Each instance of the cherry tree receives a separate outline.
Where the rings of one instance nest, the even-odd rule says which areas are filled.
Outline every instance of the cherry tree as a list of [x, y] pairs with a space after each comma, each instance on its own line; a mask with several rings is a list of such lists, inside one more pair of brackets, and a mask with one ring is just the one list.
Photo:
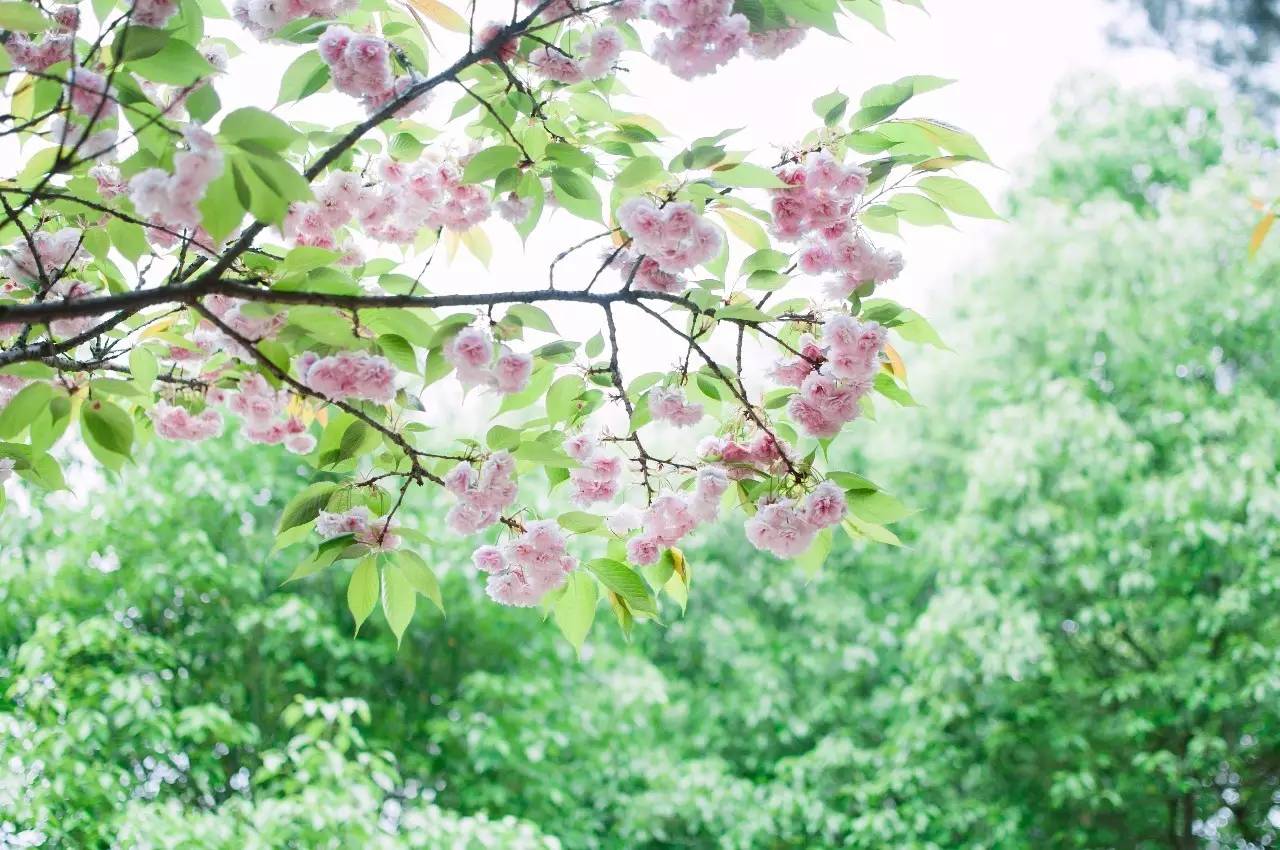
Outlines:
[[[831, 466], [832, 442], [879, 403], [913, 404], [895, 339], [942, 345], [925, 318], [876, 293], [903, 270], [903, 256], [882, 243], [900, 224], [950, 225], [950, 215], [995, 216], [979, 192], [951, 172], [986, 155], [972, 135], [940, 121], [898, 115], [906, 101], [949, 81], [920, 75], [869, 88], [856, 102], [836, 90], [815, 99], [816, 128], [779, 153], [733, 150], [729, 131], [681, 143], [653, 116], [618, 108], [627, 62], [654, 60], [682, 80], [715, 73], [734, 61], [767, 61], [853, 16], [883, 28], [884, 0], [519, 0], [495, 20], [431, 0], [234, 0], [93, 0], [80, 6], [0, 1], [3, 167], [0, 174], [0, 479], [16, 476], [35, 493], [67, 487], [56, 453], [72, 431], [101, 466], [117, 472], [151, 439], [202, 441], [236, 429], [239, 439], [295, 454], [315, 472], [282, 511], [277, 545], [309, 547], [292, 577], [348, 566], [348, 599], [357, 629], [379, 604], [397, 637], [410, 623], [419, 594], [443, 606], [431, 561], [432, 540], [399, 520], [419, 488], [440, 488], [449, 504], [444, 533], [470, 539], [477, 576], [497, 604], [541, 607], [579, 647], [603, 598], [628, 634], [636, 619], [656, 619], [663, 597], [684, 607], [691, 573], [679, 547], [697, 529], [731, 512], [762, 554], [816, 569], [841, 534], [888, 543], [903, 506], [857, 472]], [[352, 109], [326, 124], [290, 122], [257, 107], [224, 108], [220, 95], [260, 80], [232, 78], [228, 59], [248, 47], [295, 57], [277, 81], [281, 105], [341, 96]], [[454, 284], [438, 249], [487, 259], [502, 227], [526, 240], [563, 239], [549, 268], [484, 288]], [[469, 397], [498, 396], [492, 424], [465, 437], [427, 425], [462, 385]], [[644, 325], [647, 353], [620, 352], [620, 331]], [[653, 429], [686, 429], [678, 450], [654, 449]], [[578, 309], [571, 334], [556, 328], [568, 306]], [[589, 271], [565, 277], [563, 261], [573, 256]]]

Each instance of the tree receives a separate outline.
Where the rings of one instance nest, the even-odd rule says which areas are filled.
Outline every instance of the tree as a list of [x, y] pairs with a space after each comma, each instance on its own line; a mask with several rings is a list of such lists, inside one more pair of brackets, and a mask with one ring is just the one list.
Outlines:
[[1263, 105], [1274, 106], [1280, 88], [1273, 56], [1280, 39], [1280, 14], [1269, 0], [1128, 0], [1142, 13], [1153, 35], [1171, 49], [1192, 56], [1195, 60], [1225, 73], [1236, 87]]
[[[878, 395], [899, 404], [911, 402], [891, 338], [937, 341], [923, 317], [873, 293], [902, 269], [900, 254], [872, 244], [867, 232], [995, 214], [969, 183], [943, 172], [987, 156], [971, 135], [935, 120], [895, 117], [905, 102], [948, 81], [914, 76], [868, 90], [855, 110], [839, 91], [814, 100], [822, 125], [775, 161], [757, 165], [727, 146], [728, 131], [676, 146], [656, 118], [611, 106], [624, 51], [643, 48], [682, 78], [711, 73], [742, 51], [765, 59], [795, 45], [811, 27], [837, 33], [837, 11], [884, 24], [880, 0], [670, 4], [609, 0], [592, 5], [546, 0], [482, 27], [434, 1], [408, 5], [238, 0], [229, 14], [253, 36], [298, 53], [280, 82], [280, 103], [305, 102], [330, 89], [360, 102], [365, 118], [322, 126], [292, 124], [253, 106], [225, 110], [220, 98], [228, 44], [202, 38], [206, 22], [226, 15], [219, 2], [102, 1], [92, 8], [0, 4], [9, 82], [6, 137], [26, 145], [1, 193], [6, 291], [0, 302], [3, 470], [47, 491], [66, 486], [52, 448], [72, 429], [106, 471], [119, 471], [147, 439], [208, 440], [235, 414], [246, 441], [282, 446], [312, 464], [316, 476], [282, 511], [279, 546], [321, 538], [294, 578], [352, 561], [347, 597], [357, 628], [380, 602], [398, 638], [422, 595], [439, 604], [436, 579], [396, 517], [415, 487], [438, 485], [457, 499], [447, 516], [454, 533], [486, 536], [473, 556], [497, 602], [555, 610], [557, 624], [579, 646], [603, 595], [624, 624], [657, 616], [657, 602], [634, 568], [667, 571], [681, 596], [688, 577], [676, 544], [727, 504], [745, 511], [747, 534], [760, 550], [820, 562], [837, 528], [856, 538], [892, 539], [876, 518], [889, 498], [857, 475], [824, 465], [827, 444]], [[437, 244], [486, 256], [495, 211], [527, 240], [554, 207], [593, 226], [551, 263], [546, 287], [453, 291], [431, 266]], [[431, 432], [419, 411], [442, 403], [437, 382], [481, 388], [501, 398], [492, 427], [454, 441]], [[667, 339], [679, 365], [624, 378], [617, 326], [639, 321]], [[686, 428], [706, 419], [716, 428], [695, 450], [655, 453], [643, 429], [651, 421]], [[604, 258], [574, 287], [555, 277], [561, 259], [605, 245]], [[452, 111], [439, 123], [471, 146], [460, 155], [416, 117], [453, 93]], [[597, 324], [565, 338], [544, 306], [590, 307]], [[771, 383], [748, 382], [743, 363], [778, 357]], [[639, 483], [645, 504], [615, 507], [625, 477]], [[565, 486], [579, 510], [563, 512], [539, 493]], [[394, 251], [429, 255], [419, 274], [406, 274]], [[803, 297], [803, 279], [829, 275], [825, 298]]]

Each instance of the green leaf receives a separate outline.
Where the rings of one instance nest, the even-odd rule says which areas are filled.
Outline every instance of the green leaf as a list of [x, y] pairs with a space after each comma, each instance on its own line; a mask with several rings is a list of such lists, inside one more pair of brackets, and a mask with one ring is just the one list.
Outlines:
[[624, 599], [633, 611], [640, 613], [657, 614], [656, 602], [644, 581], [638, 573], [622, 562], [606, 558], [599, 558], [587, 562], [586, 567], [608, 588]]
[[470, 183], [478, 183], [495, 177], [504, 170], [515, 165], [522, 158], [518, 149], [510, 145], [500, 145], [479, 151], [467, 163], [463, 171], [463, 182]]
[[904, 77], [892, 83], [876, 86], [866, 91], [861, 100], [860, 109], [851, 120], [851, 129], [859, 130], [890, 117], [898, 111], [912, 97], [941, 88], [955, 81], [926, 74]]
[[245, 208], [237, 195], [233, 174], [230, 167], [226, 167], [221, 174], [206, 187], [205, 195], [198, 204], [204, 227], [215, 240], [223, 240], [238, 227], [244, 216]]
[[662, 162], [658, 157], [647, 155], [633, 158], [618, 174], [614, 180], [615, 185], [621, 188], [626, 188], [644, 184], [660, 176], [665, 174]]
[[298, 57], [282, 75], [277, 105], [300, 100], [319, 91], [331, 79], [330, 70], [317, 51], [307, 51]]
[[813, 100], [813, 110], [816, 115], [823, 120], [826, 126], [832, 126], [839, 122], [843, 116], [849, 101], [848, 97], [837, 90]]
[[382, 602], [384, 614], [391, 629], [397, 640], [397, 647], [401, 644], [404, 633], [412, 619], [416, 606], [417, 593], [401, 568], [395, 564], [388, 564], [383, 571], [383, 583]]
[[591, 180], [579, 173], [565, 168], [556, 168], [552, 173], [552, 183], [555, 197], [564, 208], [576, 216], [592, 221], [602, 221], [601, 208], [602, 204], [600, 196]]
[[815, 537], [809, 549], [793, 560], [797, 567], [807, 576], [811, 578], [816, 576], [820, 571], [832, 548], [833, 537], [832, 528], [823, 528]]
[[395, 556], [397, 562], [408, 584], [418, 593], [430, 600], [440, 612], [444, 613], [445, 609], [440, 587], [437, 577], [424, 560], [414, 552], [406, 550], [399, 550]]
[[205, 58], [197, 49], [187, 42], [177, 38], [170, 38], [157, 53], [127, 63], [128, 68], [143, 78], [156, 82], [185, 87], [191, 85], [199, 79], [209, 77], [215, 71]]
[[284, 507], [276, 533], [281, 533], [291, 528], [314, 520], [328, 504], [330, 498], [340, 487], [335, 482], [324, 481], [311, 484], [293, 497]]
[[897, 499], [881, 491], [875, 492], [856, 492], [848, 494], [847, 498], [850, 511], [862, 520], [881, 525], [895, 522], [911, 514], [913, 512]]
[[900, 314], [903, 322], [892, 328], [905, 340], [928, 345], [945, 350], [950, 350], [929, 322], [917, 313], [907, 310]]
[[130, 352], [129, 365], [132, 379], [139, 389], [149, 393], [154, 382], [159, 372], [159, 365], [154, 355], [146, 348], [140, 346], [135, 348]]
[[48, 405], [55, 395], [54, 387], [45, 383], [32, 383], [21, 389], [0, 412], [0, 439], [7, 439], [15, 436], [30, 424]]
[[959, 178], [943, 175], [932, 175], [919, 180], [917, 187], [942, 206], [957, 213], [972, 217], [1000, 220], [1000, 216], [993, 210], [981, 192], [966, 181]]
[[1, 2], [0, 7], [0, 28], [14, 32], [34, 33], [42, 32], [49, 27], [50, 21], [35, 5], [25, 2]]
[[788, 185], [769, 169], [750, 163], [740, 163], [726, 169], [713, 171], [714, 178], [725, 185], [746, 188], [784, 188]]
[[574, 403], [585, 387], [582, 377], [574, 374], [560, 376], [551, 386], [547, 393], [545, 406], [548, 419], [553, 422], [569, 420], [576, 411]]
[[931, 226], [936, 225], [951, 226], [951, 221], [949, 217], [939, 204], [921, 195], [906, 193], [895, 194], [889, 202], [889, 206], [898, 211], [900, 219], [914, 225], [921, 226]]
[[108, 451], [126, 458], [130, 456], [134, 437], [134, 425], [132, 417], [121, 408], [111, 402], [99, 399], [84, 403], [81, 409], [81, 424], [97, 444]]
[[263, 110], [253, 107], [243, 107], [232, 112], [223, 118], [219, 130], [219, 137], [230, 143], [257, 152], [263, 148], [275, 152], [283, 151], [300, 138], [301, 134], [284, 121]]
[[561, 514], [558, 518], [558, 522], [563, 528], [576, 533], [585, 533], [593, 531], [603, 526], [603, 520], [599, 515], [581, 511], [571, 511]]
[[567, 577], [564, 589], [555, 603], [553, 611], [555, 622], [564, 636], [579, 654], [593, 623], [598, 600], [598, 585], [581, 571], [575, 571]]
[[515, 304], [508, 309], [507, 316], [516, 318], [522, 326], [552, 334], [559, 334], [551, 319], [545, 311], [538, 307], [530, 304]]
[[347, 600], [349, 609], [355, 621], [355, 633], [358, 634], [361, 626], [377, 605], [379, 597], [379, 573], [374, 556], [369, 556], [362, 560], [353, 571], [347, 590]]

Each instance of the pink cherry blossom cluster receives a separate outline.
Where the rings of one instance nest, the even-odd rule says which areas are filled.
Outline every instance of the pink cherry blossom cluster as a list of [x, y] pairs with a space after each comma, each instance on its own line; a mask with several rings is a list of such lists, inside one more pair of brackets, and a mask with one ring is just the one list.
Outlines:
[[462, 169], [456, 160], [446, 159], [437, 161], [425, 158], [417, 163], [403, 163], [386, 158], [377, 163], [378, 183], [365, 187], [358, 175], [348, 172], [333, 172], [316, 189], [314, 201], [291, 205], [282, 229], [284, 237], [295, 240], [295, 244], [347, 250], [348, 254], [341, 262], [359, 262], [351, 246], [340, 243], [335, 231], [356, 217], [366, 236], [379, 241], [407, 245], [414, 242], [423, 228], [437, 229], [442, 227], [461, 232], [481, 223], [490, 215], [493, 207], [489, 194], [483, 187], [462, 183]]
[[[335, 89], [359, 99], [371, 114], [405, 93], [417, 82], [409, 75], [395, 76], [391, 66], [391, 47], [387, 40], [373, 34], [357, 34], [344, 25], [331, 25], [320, 37], [317, 45], [321, 57], [329, 67]], [[424, 94], [412, 99], [397, 110], [398, 116], [407, 116], [428, 105], [428, 97]]]
[[504, 63], [509, 63], [516, 58], [518, 51], [518, 45], [515, 39], [509, 37], [497, 44], [493, 44], [501, 37], [507, 25], [498, 22], [490, 22], [483, 27], [476, 36], [476, 42], [481, 49], [492, 45], [497, 59]]
[[69, 100], [73, 110], [85, 116], [104, 118], [115, 111], [115, 94], [109, 87], [106, 77], [86, 68], [75, 66], [68, 71], [68, 84]]
[[490, 598], [504, 606], [533, 607], [549, 592], [561, 586], [568, 575], [577, 568], [578, 560], [567, 553], [565, 537], [554, 520], [541, 520], [529, 523], [522, 534], [500, 547], [489, 545], [479, 547], [473, 554], [473, 562], [478, 569], [490, 575], [486, 583], [486, 591]]
[[512, 192], [496, 201], [495, 207], [500, 216], [505, 220], [513, 224], [518, 224], [527, 219], [532, 209], [533, 201], [529, 198], [523, 198]]
[[208, 406], [198, 414], [194, 414], [185, 407], [162, 400], [157, 402], [149, 413], [157, 435], [165, 439], [183, 441], [201, 441], [220, 435], [223, 427], [223, 418], [217, 410]]
[[784, 27], [780, 28], [751, 33], [749, 37], [748, 52], [753, 56], [760, 59], [772, 59], [797, 46], [804, 40], [807, 30], [801, 27]]
[[315, 201], [297, 202], [290, 205], [282, 227], [282, 235], [293, 240], [296, 245], [334, 249], [339, 247], [335, 231], [349, 222], [360, 210], [365, 193], [360, 177], [355, 173], [343, 171], [333, 171], [314, 190]]
[[78, 228], [64, 228], [55, 232], [40, 231], [32, 234], [30, 242], [23, 237], [0, 252], [0, 273], [16, 282], [28, 285], [40, 283], [42, 278], [51, 282], [60, 278], [68, 270], [88, 258], [82, 247], [83, 231]]
[[846, 514], [847, 508], [844, 492], [832, 482], [822, 482], [798, 504], [792, 499], [783, 499], [762, 505], [756, 515], [745, 522], [746, 536], [749, 542], [758, 549], [769, 552], [781, 558], [795, 558], [807, 550], [820, 530], [838, 524]]
[[761, 430], [748, 442], [717, 436], [708, 436], [699, 443], [696, 452], [699, 457], [711, 461], [717, 461], [725, 466], [728, 476], [735, 480], [746, 478], [758, 472], [771, 473], [783, 466], [784, 459], [789, 456], [789, 449], [774, 438], [771, 433]]
[[446, 522], [453, 531], [460, 534], [473, 534], [500, 520], [502, 510], [513, 504], [516, 498], [517, 486], [514, 479], [515, 462], [513, 457], [505, 451], [499, 451], [490, 456], [482, 465], [478, 473], [469, 462], [461, 462], [444, 477], [445, 488], [459, 499], [447, 515]]
[[731, 59], [749, 43], [750, 22], [743, 14], [733, 13], [733, 0], [651, 0], [647, 17], [667, 30], [655, 40], [652, 50], [653, 59], [666, 65], [679, 77], [689, 79], [712, 72]]
[[533, 359], [531, 355], [513, 351], [504, 344], [497, 347], [487, 331], [475, 325], [461, 329], [443, 348], [444, 358], [455, 368], [459, 381], [466, 387], [480, 385], [488, 387], [501, 394], [512, 394], [522, 391], [527, 385], [532, 373]]
[[574, 503], [586, 508], [596, 502], [612, 500], [619, 492], [622, 470], [622, 458], [615, 453], [605, 453], [598, 440], [586, 434], [579, 434], [566, 439], [564, 446], [566, 453], [582, 465], [569, 471], [569, 479], [572, 489], [571, 498]]
[[92, 160], [109, 153], [116, 145], [118, 137], [117, 129], [113, 126], [92, 132], [93, 128], [98, 126], [99, 122], [76, 123], [67, 119], [60, 113], [49, 121], [48, 138], [56, 142], [65, 149], [73, 150], [77, 158], [84, 161]]
[[309, 454], [315, 447], [316, 439], [307, 432], [306, 426], [296, 417], [287, 414], [289, 391], [273, 389], [261, 374], [253, 373], [241, 379], [237, 391], [229, 396], [228, 408], [242, 419], [241, 435], [250, 442], [265, 444], [284, 444], [289, 451], [298, 454]]
[[[875, 322], [863, 323], [848, 315], [840, 314], [824, 323], [822, 362], [820, 368], [809, 371], [801, 380], [800, 391], [791, 397], [788, 403], [788, 414], [807, 435], [822, 438], [834, 437], [845, 424], [859, 416], [859, 399], [872, 389], [875, 375], [880, 367], [879, 356], [886, 338], [886, 330]], [[775, 364], [773, 375], [794, 379], [804, 367], [813, 365], [809, 360], [800, 357]], [[795, 365], [798, 359], [804, 365]]]
[[690, 203], [672, 203], [660, 208], [647, 198], [638, 197], [622, 202], [617, 211], [617, 221], [632, 238], [636, 250], [641, 254], [654, 260], [662, 271], [673, 274], [711, 260], [720, 250], [722, 237], [718, 229], [699, 215]]
[[79, 10], [74, 6], [57, 6], [52, 16], [54, 23], [39, 42], [33, 42], [25, 33], [11, 32], [4, 46], [15, 67], [38, 73], [61, 61], [68, 61], [74, 58], [74, 33], [79, 27]]
[[599, 80], [609, 74], [623, 47], [621, 35], [614, 28], [604, 27], [583, 38], [577, 48], [584, 58], [578, 58], [555, 47], [548, 46], [539, 48], [530, 54], [529, 62], [537, 71], [549, 80], [567, 84], [572, 84], [588, 80]]
[[616, 266], [623, 281], [630, 283], [631, 290], [657, 292], [675, 295], [684, 291], [687, 285], [685, 280], [680, 276], [663, 271], [656, 260], [648, 256], [641, 256], [637, 267], [637, 254], [624, 248], [615, 252], [611, 250], [605, 254], [605, 262]]
[[374, 517], [366, 506], [357, 506], [343, 512], [320, 511], [316, 519], [314, 528], [318, 535], [327, 540], [350, 534], [354, 536], [355, 541], [375, 551], [389, 551], [398, 548], [402, 541], [400, 536], [395, 533], [396, 525], [390, 518]]
[[312, 18], [322, 20], [332, 19], [355, 9], [358, 4], [355, 0], [236, 0], [231, 9], [232, 17], [259, 39], [264, 40], [272, 37], [288, 23], [303, 18]]
[[[287, 317], [283, 312], [270, 312], [265, 315], [255, 312], [258, 308], [250, 302], [214, 293], [203, 301], [205, 307], [234, 332], [250, 342], [259, 342], [274, 337], [285, 324]], [[249, 361], [253, 359], [251, 354], [237, 341], [210, 322], [201, 322], [191, 340], [205, 352], [221, 350], [240, 360]], [[193, 359], [180, 354], [175, 359]], [[188, 350], [186, 354], [195, 354]]]
[[724, 468], [713, 464], [699, 468], [693, 493], [689, 496], [672, 493], [660, 494], [640, 516], [641, 532], [627, 542], [627, 557], [633, 564], [644, 565], [655, 563], [663, 549], [671, 547], [701, 523], [713, 521], [717, 517], [721, 497], [728, 488], [730, 477]]
[[[540, 14], [544, 20], [551, 21], [573, 16], [579, 13], [579, 7], [571, 0], [552, 0], [542, 8]], [[534, 8], [541, 6], [546, 0], [519, 0], [524, 6]]]
[[[96, 316], [81, 316], [54, 320], [49, 323], [49, 331], [56, 336], [63, 338], [73, 337], [93, 327], [98, 320]], [[73, 279], [60, 279], [48, 290], [51, 297], [69, 301], [85, 297], [93, 293], [96, 288], [87, 282]]]
[[110, 199], [124, 194], [128, 188], [120, 170], [117, 166], [107, 163], [100, 163], [90, 168], [89, 174], [97, 183], [99, 194], [105, 199]]
[[779, 238], [789, 240], [806, 239], [797, 260], [800, 270], [809, 276], [834, 271], [841, 276], [827, 287], [832, 297], [845, 298], [864, 281], [883, 283], [896, 278], [904, 266], [899, 252], [877, 249], [854, 229], [853, 215], [857, 198], [866, 189], [869, 172], [861, 166], [840, 164], [830, 152], [823, 150], [809, 153], [803, 162], [783, 166], [776, 173], [789, 187], [772, 191], [773, 230]]
[[[194, 125], [188, 125], [183, 132], [189, 149], [174, 156], [174, 171], [172, 175], [159, 168], [146, 169], [133, 177], [129, 183], [130, 197], [139, 215], [156, 225], [175, 231], [185, 230], [196, 231], [200, 229], [201, 215], [196, 205], [204, 196], [208, 184], [222, 172], [223, 156], [214, 139], [209, 133]], [[151, 234], [162, 233], [152, 228]]]
[[301, 383], [330, 400], [362, 399], [381, 404], [389, 403], [394, 397], [396, 370], [386, 358], [357, 351], [341, 351], [334, 355], [321, 357], [313, 352], [305, 352], [296, 358], [294, 364]]
[[649, 409], [654, 421], [667, 421], [678, 427], [688, 427], [696, 424], [703, 418], [704, 412], [703, 405], [695, 403], [691, 404], [687, 402], [684, 393], [678, 389], [668, 389], [656, 386], [649, 394]]
[[178, 11], [178, 3], [174, 0], [135, 0], [132, 4], [132, 24], [155, 28], [162, 28]]

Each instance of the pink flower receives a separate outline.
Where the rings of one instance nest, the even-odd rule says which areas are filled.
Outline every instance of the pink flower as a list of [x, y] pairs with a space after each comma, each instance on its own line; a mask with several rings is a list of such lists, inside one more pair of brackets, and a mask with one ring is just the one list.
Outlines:
[[291, 434], [284, 439], [284, 445], [287, 450], [294, 454], [303, 455], [309, 454], [315, 449], [317, 442], [316, 438], [312, 435], [308, 433], [299, 433], [297, 434]]
[[475, 325], [464, 328], [445, 345], [443, 351], [444, 358], [457, 370], [459, 379], [465, 384], [484, 383], [488, 376], [488, 368], [493, 357], [493, 343], [488, 333]]
[[288, 403], [288, 391], [272, 389], [264, 377], [258, 373], [253, 373], [241, 379], [237, 392], [231, 396], [228, 406], [231, 411], [241, 417], [248, 428], [265, 428], [283, 412]]
[[193, 415], [190, 411], [183, 407], [172, 405], [162, 400], [156, 403], [150, 413], [157, 435], [167, 440], [199, 441], [214, 437], [222, 432], [223, 422], [221, 415], [214, 408], [207, 408], [197, 415]]
[[818, 485], [804, 500], [800, 509], [801, 516], [810, 524], [819, 528], [823, 528], [835, 525], [841, 522], [847, 512], [847, 505], [844, 491], [833, 482], [825, 481]]
[[499, 547], [489, 545], [478, 547], [473, 553], [472, 560], [477, 569], [483, 572], [491, 574], [500, 572], [506, 568], [506, 562]]
[[[577, 560], [566, 553], [566, 540], [554, 520], [542, 520], [529, 523], [522, 535], [503, 546], [500, 553], [501, 565], [497, 571], [492, 571], [485, 588], [491, 598], [502, 604], [526, 607], [534, 605], [547, 593], [561, 586], [567, 575], [577, 567]], [[487, 551], [482, 558], [486, 565], [497, 565], [499, 560]], [[474, 558], [479, 567], [482, 559], [479, 550]]]
[[770, 552], [781, 558], [794, 558], [806, 551], [812, 543], [818, 529], [804, 518], [795, 508], [791, 500], [785, 499], [775, 503], [762, 506], [756, 515], [744, 524], [748, 541], [758, 549]]
[[477, 36], [477, 43], [482, 47], [493, 47], [497, 59], [502, 62], [509, 63], [517, 57], [518, 49], [515, 39], [509, 37], [495, 44], [502, 35], [505, 28], [503, 24], [496, 22], [491, 22], [481, 29]]
[[494, 385], [498, 392], [505, 394], [511, 394], [520, 392], [527, 386], [532, 372], [533, 362], [532, 356], [526, 353], [517, 353], [509, 350], [504, 347], [493, 368]]
[[711, 260], [720, 250], [722, 239], [719, 230], [696, 214], [689, 203], [672, 203], [660, 209], [646, 198], [632, 198], [620, 205], [617, 214], [619, 223], [633, 239], [635, 249], [638, 253], [654, 260], [662, 271], [674, 275], [683, 270]]
[[658, 560], [661, 548], [655, 539], [646, 535], [639, 535], [627, 541], [627, 557], [631, 563], [641, 566], [652, 564]]
[[703, 418], [704, 410], [702, 404], [690, 404], [686, 402], [684, 394], [680, 390], [657, 387], [649, 392], [649, 405], [651, 414], [656, 421], [668, 421], [679, 427], [687, 427], [695, 424]]
[[82, 67], [73, 67], [68, 74], [69, 98], [73, 109], [83, 115], [106, 117], [115, 110], [114, 94], [110, 91], [105, 77]]
[[131, 24], [155, 28], [162, 28], [178, 11], [177, 3], [173, 0], [134, 0]]
[[456, 533], [465, 535], [477, 532], [500, 520], [502, 510], [514, 503], [518, 489], [513, 478], [514, 459], [505, 451], [495, 453], [483, 463], [478, 476], [467, 462], [461, 463], [448, 473], [444, 479], [446, 489], [457, 497], [458, 501], [446, 516], [446, 523]]
[[315, 522], [315, 530], [323, 539], [330, 539], [348, 534], [354, 534], [368, 530], [371, 519], [369, 508], [362, 506], [358, 506], [344, 512], [329, 512], [324, 510], [320, 511]]
[[362, 399], [381, 404], [389, 403], [395, 396], [395, 369], [386, 358], [360, 352], [344, 351], [334, 355], [317, 359], [304, 371], [300, 371], [300, 380], [314, 391], [332, 400]]
[[565, 439], [564, 449], [570, 457], [583, 462], [598, 449], [598, 443], [595, 438], [587, 434], [578, 434]]

